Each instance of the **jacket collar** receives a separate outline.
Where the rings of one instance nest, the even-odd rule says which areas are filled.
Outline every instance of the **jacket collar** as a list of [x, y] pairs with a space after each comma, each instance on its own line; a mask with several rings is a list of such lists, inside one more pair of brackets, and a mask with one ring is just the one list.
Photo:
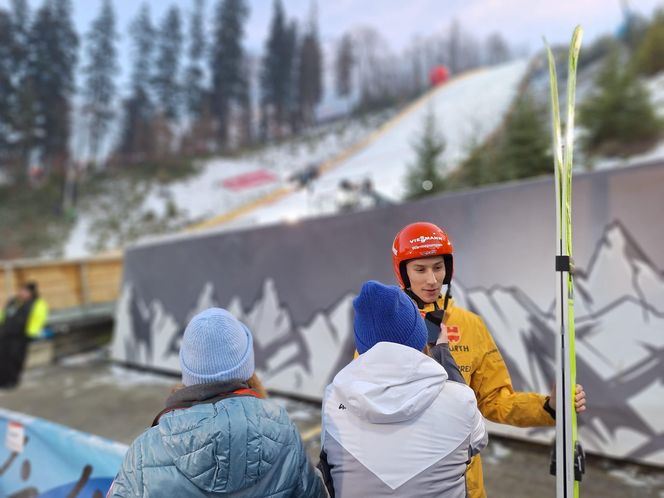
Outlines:
[[193, 406], [197, 404], [207, 403], [216, 398], [224, 397], [238, 390], [244, 389], [248, 389], [247, 383], [240, 381], [232, 381], [228, 382], [220, 382], [209, 384], [199, 384], [185, 387], [175, 392], [168, 397], [166, 401], [166, 409], [176, 407], [180, 408]]
[[155, 416], [152, 423], [152, 427], [158, 425], [160, 418], [165, 414], [180, 409], [185, 409], [200, 404], [214, 403], [228, 397], [245, 396], [251, 396], [260, 398], [260, 395], [248, 387], [247, 382], [235, 381], [210, 384], [204, 384], [189, 386], [183, 388], [170, 395], [167, 399], [165, 408]]
[[[445, 300], [444, 296], [439, 296], [435, 303], [427, 304], [423, 302], [423, 307], [419, 307], [419, 303], [416, 303], [421, 314], [425, 314], [429, 312], [433, 311], [437, 309], [443, 309]], [[450, 315], [455, 307], [455, 302], [454, 298], [450, 298], [447, 307], [446, 312], [446, 316]]]

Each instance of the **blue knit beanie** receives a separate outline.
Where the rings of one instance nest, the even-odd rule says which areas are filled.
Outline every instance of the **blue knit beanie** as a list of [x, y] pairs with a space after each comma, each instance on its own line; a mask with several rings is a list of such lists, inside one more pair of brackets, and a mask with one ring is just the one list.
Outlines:
[[181, 344], [179, 357], [183, 384], [187, 386], [198, 384], [206, 384], [233, 380], [246, 381], [254, 374], [254, 359], [253, 340], [249, 329], [226, 310], [219, 308], [209, 308], [194, 316], [185, 329]]
[[426, 344], [427, 334], [426, 326], [418, 310], [413, 302], [402, 290], [395, 286], [387, 286], [375, 281], [367, 281], [362, 287], [360, 294], [353, 301], [355, 311], [354, 330], [357, 350], [361, 355], [379, 342], [391, 342], [409, 346], [421, 352]]

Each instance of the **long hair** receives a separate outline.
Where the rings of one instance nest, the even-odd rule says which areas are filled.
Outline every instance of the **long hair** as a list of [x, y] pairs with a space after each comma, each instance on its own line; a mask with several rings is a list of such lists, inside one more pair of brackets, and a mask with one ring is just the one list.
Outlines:
[[261, 398], [267, 398], [268, 396], [267, 391], [264, 386], [255, 372], [254, 372], [250, 378], [247, 381], [248, 386], [252, 389], [258, 393]]

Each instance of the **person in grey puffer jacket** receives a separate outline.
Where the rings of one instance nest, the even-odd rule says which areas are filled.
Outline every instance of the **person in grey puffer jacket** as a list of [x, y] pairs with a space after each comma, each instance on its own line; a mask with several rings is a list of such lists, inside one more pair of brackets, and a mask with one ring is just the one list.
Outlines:
[[255, 378], [253, 340], [249, 329], [224, 309], [210, 308], [196, 315], [185, 329], [179, 356], [184, 388], [170, 396], [163, 411], [157, 417], [153, 425], [133, 442], [126, 455], [122, 466], [107, 496], [115, 498], [152, 497], [176, 498], [213, 497], [327, 497], [321, 477], [308, 461], [298, 431], [283, 408], [261, 397], [260, 393], [250, 387]]

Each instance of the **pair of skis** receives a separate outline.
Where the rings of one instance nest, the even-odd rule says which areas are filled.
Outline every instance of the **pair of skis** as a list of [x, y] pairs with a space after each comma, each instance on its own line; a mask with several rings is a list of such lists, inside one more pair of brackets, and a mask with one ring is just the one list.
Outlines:
[[552, 468], [555, 472], [557, 484], [557, 498], [579, 498], [579, 482], [585, 469], [585, 457], [578, 440], [577, 419], [575, 408], [576, 367], [573, 281], [571, 195], [573, 160], [574, 120], [577, 64], [582, 36], [582, 27], [576, 26], [569, 49], [566, 118], [564, 140], [561, 131], [556, 69], [553, 53], [545, 40], [548, 59], [551, 91], [553, 131], [553, 152], [555, 173], [556, 223], [556, 308], [557, 312], [556, 361], [556, 443]]

